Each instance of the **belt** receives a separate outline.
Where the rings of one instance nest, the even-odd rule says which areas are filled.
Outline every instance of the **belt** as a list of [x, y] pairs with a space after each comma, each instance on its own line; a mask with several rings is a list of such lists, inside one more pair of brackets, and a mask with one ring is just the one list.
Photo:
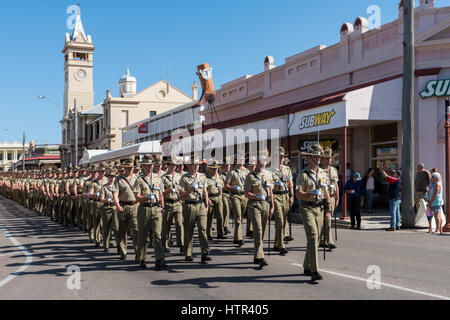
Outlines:
[[252, 203], [257, 203], [262, 204], [270, 201], [266, 200], [255, 200], [251, 199], [247, 202]]
[[232, 194], [228, 191], [223, 191], [223, 194]]
[[315, 202], [301, 201], [301, 205], [304, 207], [308, 207], [317, 208], [322, 206], [323, 204], [323, 202]]
[[289, 194], [289, 190], [284, 190], [286, 191], [273, 191], [273, 194], [276, 195], [284, 195]]
[[190, 200], [186, 200], [185, 203], [185, 204], [192, 205], [197, 205], [203, 203], [203, 200], [194, 201]]
[[151, 207], [149, 208], [157, 207], [161, 207], [161, 204], [157, 203], [158, 204], [144, 203], [140, 203], [141, 206], [146, 207]]
[[179, 202], [179, 200], [164, 199], [165, 204], [166, 203], [169, 203], [174, 204]]
[[220, 196], [220, 193], [216, 193], [218, 194], [211, 194], [209, 196], [208, 194], [209, 198], [214, 198]]
[[233, 192], [232, 195], [239, 195], [240, 196], [246, 194], [243, 192]]
[[113, 207], [116, 205], [113, 203], [103, 203], [103, 206], [106, 207]]
[[133, 202], [120, 202], [118, 203], [122, 206], [129, 206], [133, 205]]

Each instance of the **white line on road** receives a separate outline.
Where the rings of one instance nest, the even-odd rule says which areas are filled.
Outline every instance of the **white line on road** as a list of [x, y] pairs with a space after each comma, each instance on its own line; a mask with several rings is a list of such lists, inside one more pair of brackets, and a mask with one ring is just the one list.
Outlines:
[[22, 244], [13, 237], [11, 235], [7, 229], [3, 228], [1, 229], [0, 229], [12, 243], [16, 246], [24, 253], [26, 257], [26, 261], [24, 265], [21, 267], [15, 272], [0, 282], [0, 287], [1, 287], [16, 277], [21, 273], [26, 270], [33, 260], [32, 255]]
[[[386, 283], [373, 281], [370, 281], [370, 284], [383, 286], [399, 290], [427, 296], [439, 299], [446, 300], [450, 300], [450, 297], [443, 296], [429, 293], [404, 287], [394, 285]], [[326, 270], [320, 269], [319, 271], [321, 272], [330, 274], [350, 279], [355, 280], [361, 281], [367, 283], [367, 279], [357, 277], [341, 273]], [[300, 264], [296, 263], [292, 263], [292, 265], [302, 267], [304, 267]]]

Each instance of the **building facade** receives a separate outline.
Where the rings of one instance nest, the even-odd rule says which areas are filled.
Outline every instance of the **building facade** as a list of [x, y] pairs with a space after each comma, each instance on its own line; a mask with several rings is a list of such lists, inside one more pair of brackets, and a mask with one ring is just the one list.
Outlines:
[[[378, 168], [384, 165], [401, 169], [402, 134], [403, 24], [403, 9], [400, 3], [399, 19], [369, 31], [367, 20], [361, 17], [356, 18], [355, 23], [344, 23], [339, 31], [340, 41], [332, 46], [321, 45], [287, 58], [282, 65], [276, 67], [274, 58], [269, 56], [264, 59], [264, 71], [254, 76], [247, 75], [225, 84], [217, 91], [214, 113], [208, 108], [202, 113], [206, 119], [203, 131], [220, 130], [224, 136], [227, 129], [276, 129], [281, 139], [281, 144], [289, 150], [294, 173], [304, 167], [299, 153], [319, 139], [321, 145], [333, 147], [335, 164], [343, 173], [347, 162], [350, 168], [363, 174], [370, 168]], [[415, 12], [416, 58], [415, 86], [416, 96], [414, 103], [415, 119], [415, 161], [424, 163], [427, 168], [438, 168], [444, 172], [444, 132], [445, 110], [444, 96], [450, 95], [450, 70], [450, 7], [436, 8], [433, 0], [421, 0]], [[226, 145], [236, 145], [236, 140], [226, 141]]]
[[[0, 171], [8, 171], [12, 168], [13, 164], [22, 158], [23, 152], [23, 144], [16, 142], [12, 143], [4, 142], [0, 144]], [[28, 147], [28, 146], [27, 145], [25, 150], [27, 153]]]
[[[94, 47], [91, 36], [86, 36], [80, 14], [78, 14], [72, 36], [66, 33], [66, 41], [63, 51], [65, 62], [65, 76], [64, 115], [61, 121], [62, 129], [61, 162], [63, 167], [74, 165], [82, 158], [85, 150], [116, 150], [122, 148], [122, 133], [120, 129], [140, 120], [152, 117], [184, 104], [193, 102], [197, 97], [190, 97], [167, 82], [162, 80], [137, 93], [137, 80], [130, 73], [129, 68], [119, 81], [119, 97], [113, 97], [110, 90], [106, 90], [106, 96], [101, 104], [94, 105], [93, 74], [94, 67], [93, 60]], [[75, 145], [76, 135], [78, 139], [77, 159], [75, 159]], [[78, 133], [75, 135], [75, 121], [77, 117]], [[75, 100], [78, 113], [75, 116]]]

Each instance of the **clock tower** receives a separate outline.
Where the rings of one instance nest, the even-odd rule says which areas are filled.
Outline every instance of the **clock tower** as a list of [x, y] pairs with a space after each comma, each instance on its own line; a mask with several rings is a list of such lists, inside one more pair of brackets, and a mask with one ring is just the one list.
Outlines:
[[[95, 49], [92, 42], [91, 36], [85, 34], [79, 11], [76, 17], [74, 30], [71, 36], [67, 32], [65, 38], [65, 44], [62, 52], [64, 56], [64, 89], [63, 107], [64, 107], [62, 120], [60, 121], [62, 128], [62, 144], [60, 150], [62, 167], [66, 167], [70, 165], [76, 165], [82, 153], [83, 148], [82, 144], [83, 138], [83, 124], [79, 116], [81, 112], [90, 109], [94, 106], [93, 73], [93, 53]], [[73, 114], [74, 108], [74, 100], [76, 100], [77, 108], [77, 117]]]
[[93, 53], [95, 49], [92, 42], [91, 35], [87, 36], [84, 30], [79, 12], [76, 17], [75, 25], [72, 36], [66, 33], [65, 45], [62, 52], [64, 55], [64, 75], [65, 79], [64, 106], [64, 114], [63, 118], [67, 118], [70, 112], [74, 107], [74, 99], [76, 99], [78, 111], [86, 110], [93, 107], [94, 100], [93, 79]]

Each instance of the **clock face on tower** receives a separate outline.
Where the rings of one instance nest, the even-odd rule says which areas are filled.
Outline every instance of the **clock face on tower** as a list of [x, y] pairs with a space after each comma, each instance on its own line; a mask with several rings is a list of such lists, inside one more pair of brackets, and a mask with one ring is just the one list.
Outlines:
[[77, 70], [74, 75], [75, 79], [79, 81], [83, 81], [86, 78], [87, 74], [84, 70], [80, 69], [81, 70]]

